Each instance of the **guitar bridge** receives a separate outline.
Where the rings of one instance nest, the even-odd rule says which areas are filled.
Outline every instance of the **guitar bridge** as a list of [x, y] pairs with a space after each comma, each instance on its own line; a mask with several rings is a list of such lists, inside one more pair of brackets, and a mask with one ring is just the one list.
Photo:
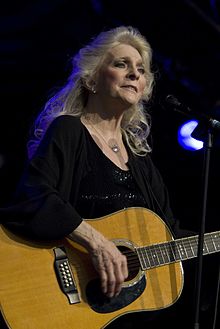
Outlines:
[[52, 250], [54, 250], [55, 258], [54, 265], [56, 274], [60, 287], [62, 291], [67, 297], [69, 301], [70, 304], [80, 303], [80, 299], [79, 295], [69, 263], [66, 252], [64, 247], [56, 247]]

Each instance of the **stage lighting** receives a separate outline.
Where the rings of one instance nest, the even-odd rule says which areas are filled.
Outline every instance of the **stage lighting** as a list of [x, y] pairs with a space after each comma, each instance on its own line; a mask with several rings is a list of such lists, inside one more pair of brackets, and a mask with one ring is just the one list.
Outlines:
[[181, 146], [185, 149], [192, 151], [195, 151], [203, 148], [203, 142], [192, 137], [191, 135], [194, 130], [197, 126], [198, 125], [198, 121], [196, 120], [190, 120], [186, 122], [179, 128], [178, 133], [178, 141]]

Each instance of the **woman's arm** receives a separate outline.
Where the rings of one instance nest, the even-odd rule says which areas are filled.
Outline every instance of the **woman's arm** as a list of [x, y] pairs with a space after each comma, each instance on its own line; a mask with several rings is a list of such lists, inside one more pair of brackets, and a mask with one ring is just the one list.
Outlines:
[[83, 221], [74, 208], [70, 199], [70, 191], [75, 190], [75, 186], [73, 182], [73, 176], [78, 175], [77, 168], [77, 151], [82, 143], [81, 132], [79, 122], [68, 116], [64, 116], [56, 119], [52, 122], [45, 135], [34, 156], [27, 164], [19, 183], [13, 201], [12, 199], [6, 207], [0, 209], [1, 223], [6, 225], [13, 230], [29, 235], [34, 238], [41, 239], [53, 239], [62, 238], [70, 233]]

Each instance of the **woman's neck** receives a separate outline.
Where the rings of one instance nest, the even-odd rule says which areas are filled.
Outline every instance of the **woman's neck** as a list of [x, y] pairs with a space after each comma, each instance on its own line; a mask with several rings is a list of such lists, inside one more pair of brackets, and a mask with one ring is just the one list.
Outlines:
[[103, 107], [105, 111], [104, 114], [98, 107], [94, 107], [91, 109], [88, 107], [86, 107], [84, 112], [85, 114], [81, 118], [82, 123], [85, 126], [96, 143], [105, 155], [118, 166], [122, 169], [127, 171], [126, 161], [127, 163], [128, 155], [126, 149], [124, 145], [123, 140], [121, 126], [121, 122], [123, 115], [123, 111], [119, 116], [119, 111], [116, 116], [113, 112], [108, 112], [105, 107]]
[[117, 136], [121, 135], [121, 122], [123, 115], [123, 113], [115, 113], [106, 111], [104, 112], [100, 109], [91, 110], [87, 108], [85, 108], [85, 113], [82, 117], [82, 122], [88, 124], [86, 125], [91, 125], [95, 127], [100, 132], [106, 136], [106, 137], [113, 136], [117, 137]]
[[108, 135], [113, 135], [115, 136], [121, 134], [121, 122], [124, 114], [125, 108], [119, 107], [118, 102], [113, 102], [116, 104], [109, 104], [112, 102], [104, 103], [104, 104], [96, 97], [89, 97], [88, 102], [84, 110], [85, 110], [82, 119], [83, 120], [93, 125], [107, 136]]
[[123, 118], [118, 118], [112, 117], [110, 118], [105, 116], [104, 118], [98, 113], [86, 113], [86, 114], [82, 116], [81, 120], [85, 125], [94, 127], [96, 131], [97, 130], [107, 138], [113, 136], [117, 138], [117, 137], [121, 136], [121, 119]]

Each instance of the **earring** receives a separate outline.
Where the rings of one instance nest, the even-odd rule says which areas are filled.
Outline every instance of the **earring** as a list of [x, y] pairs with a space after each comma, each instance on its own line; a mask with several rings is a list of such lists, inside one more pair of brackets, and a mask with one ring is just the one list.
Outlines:
[[91, 90], [93, 94], [96, 94], [97, 90], [96, 92], [95, 85], [92, 85]]

